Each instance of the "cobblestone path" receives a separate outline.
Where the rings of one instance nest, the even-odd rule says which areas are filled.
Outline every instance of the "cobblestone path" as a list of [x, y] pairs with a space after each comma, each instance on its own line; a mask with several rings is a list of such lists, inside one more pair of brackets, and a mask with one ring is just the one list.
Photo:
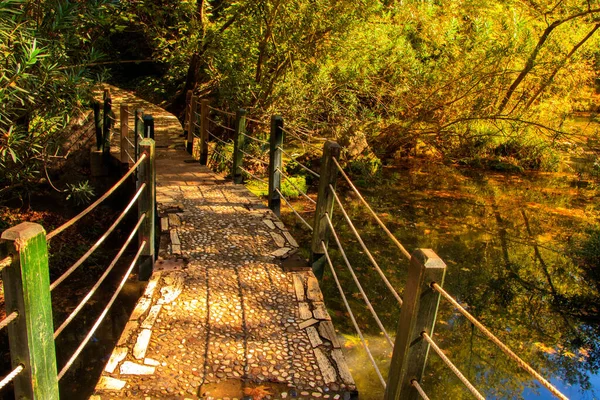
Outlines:
[[356, 397], [355, 387], [346, 365], [316, 279], [306, 264], [294, 262], [294, 268], [283, 268], [284, 260], [294, 256], [297, 244], [279, 219], [242, 185], [234, 185], [197, 163], [185, 152], [181, 126], [175, 117], [122, 91], [113, 88], [113, 105], [123, 101], [136, 104], [155, 117], [157, 154], [157, 199], [161, 228], [161, 246], [155, 270], [106, 366], [93, 399], [137, 398], [226, 399], [311, 399], [315, 398], [348, 399]]

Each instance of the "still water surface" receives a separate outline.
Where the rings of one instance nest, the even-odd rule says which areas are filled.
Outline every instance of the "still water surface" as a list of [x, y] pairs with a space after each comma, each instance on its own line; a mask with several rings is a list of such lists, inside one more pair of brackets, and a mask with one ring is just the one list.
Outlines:
[[[599, 284], [575, 253], [588, 239], [590, 230], [598, 229], [600, 210], [597, 191], [592, 182], [577, 182], [577, 175], [565, 173], [532, 173], [509, 175], [419, 162], [400, 168], [386, 169], [377, 181], [362, 183], [360, 190], [401, 242], [411, 251], [417, 248], [432, 248], [448, 265], [444, 287], [511, 348], [573, 399], [596, 399], [600, 395], [598, 321]], [[434, 338], [445, 353], [488, 399], [551, 399], [552, 395], [523, 372], [442, 299]], [[335, 325], [345, 339], [345, 353], [363, 399], [382, 399], [383, 390], [352, 326], [330, 274], [326, 273], [323, 289]], [[343, 244], [363, 286], [390, 335], [395, 331], [399, 308], [362, 251], [339, 212], [334, 212], [334, 224], [341, 235]], [[407, 262], [385, 236], [354, 195], [343, 187], [339, 187], [344, 203], [372, 252], [392, 283], [402, 294], [406, 277]], [[336, 266], [352, 306], [384, 377], [389, 366], [391, 349], [368, 312], [335, 246], [331, 244]], [[464, 399], [473, 397], [436, 355], [430, 353], [423, 386], [431, 398]], [[290, 215], [285, 215], [286, 224], [297, 227], [295, 234], [308, 243]]]

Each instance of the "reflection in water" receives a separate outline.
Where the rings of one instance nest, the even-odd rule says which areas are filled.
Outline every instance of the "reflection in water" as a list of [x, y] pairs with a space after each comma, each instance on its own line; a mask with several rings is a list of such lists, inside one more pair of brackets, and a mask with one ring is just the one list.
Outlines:
[[[600, 387], [596, 373], [599, 363], [600, 349], [596, 338], [600, 330], [598, 322], [599, 283], [593, 280], [591, 265], [585, 265], [578, 253], [597, 225], [600, 207], [595, 199], [597, 192], [592, 186], [581, 188], [571, 184], [572, 175], [560, 173], [530, 173], [522, 175], [507, 175], [429, 164], [417, 164], [405, 169], [387, 169], [375, 184], [362, 185], [361, 191], [397, 237], [409, 248], [432, 248], [448, 265], [445, 288], [511, 348], [572, 398], [595, 399]], [[442, 300], [434, 338], [449, 357], [487, 398], [551, 398], [550, 393], [535, 382]], [[332, 280], [326, 276], [323, 287], [335, 325], [346, 337], [346, 353], [363, 399], [381, 399], [383, 391], [364, 352], [354, 336], [353, 330]], [[389, 332], [395, 332], [399, 310], [358, 245], [340, 213], [335, 213], [334, 222], [349, 255], [370, 298]], [[407, 264], [350, 192], [343, 199], [367, 244], [395, 287], [403, 291]], [[334, 250], [336, 264], [362, 328], [366, 331], [382, 372], [387, 373], [391, 351], [365, 307], [338, 253]], [[435, 354], [430, 354], [423, 387], [432, 398], [471, 398], [470, 394]]]

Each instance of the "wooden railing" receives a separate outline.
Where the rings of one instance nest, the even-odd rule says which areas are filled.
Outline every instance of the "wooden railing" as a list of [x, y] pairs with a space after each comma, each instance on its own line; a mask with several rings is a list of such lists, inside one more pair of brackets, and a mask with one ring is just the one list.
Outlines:
[[[197, 153], [193, 147], [199, 145], [200, 163], [206, 166], [209, 160], [209, 143], [213, 141], [213, 154], [230, 165], [229, 175], [235, 183], [243, 183], [246, 178], [260, 181], [268, 186], [268, 206], [279, 217], [282, 200], [289, 206], [302, 225], [312, 232], [310, 261], [315, 275], [321, 279], [327, 264], [352, 322], [385, 391], [385, 400], [428, 398], [420, 384], [424, 375], [429, 351], [433, 350], [477, 399], [484, 399], [483, 395], [476, 389], [435, 343], [433, 336], [440, 299], [446, 300], [507, 355], [558, 398], [567, 399], [562, 393], [504, 344], [443, 289], [447, 264], [430, 249], [417, 249], [410, 253], [391, 232], [368, 203], [343, 169], [339, 160], [341, 148], [337, 143], [320, 138], [323, 142], [319, 173], [296, 160], [285, 148], [287, 142], [313, 147], [314, 136], [298, 130], [284, 128], [282, 116], [272, 116], [270, 123], [249, 117], [244, 109], [233, 112], [211, 107], [206, 99], [200, 100], [190, 92], [186, 110], [187, 148], [190, 153]], [[408, 260], [406, 287], [401, 296], [387, 278], [363, 240], [336, 191], [336, 183], [340, 174], [380, 227], [383, 233], [397, 249], [400, 257]], [[338, 207], [370, 262], [400, 307], [400, 314], [394, 340], [387, 332], [361, 285], [332, 222], [334, 204]], [[387, 381], [383, 376], [356, 321], [328, 251], [330, 237], [334, 240], [343, 259], [367, 307], [393, 351]], [[303, 170], [318, 179], [318, 192], [315, 200], [296, 186], [297, 191], [315, 205], [312, 225], [295, 209], [290, 201], [282, 194], [281, 185], [284, 179], [293, 184], [283, 164], [284, 156], [301, 166]], [[266, 176], [259, 176], [243, 166], [248, 161], [268, 166]], [[258, 144], [258, 154], [251, 154], [246, 151], [247, 142]], [[220, 136], [211, 131], [211, 127], [219, 128], [224, 133]], [[233, 147], [230, 157], [226, 153], [224, 147]], [[254, 124], [252, 132], [247, 131], [247, 122]]]
[[[155, 257], [155, 145], [151, 135], [151, 129], [146, 130], [140, 129], [141, 139], [136, 133], [136, 143], [132, 151], [136, 154], [135, 159], [121, 158], [130, 166], [125, 174], [111, 188], [92, 204], [76, 216], [48, 234], [40, 224], [25, 222], [4, 231], [0, 241], [0, 267], [3, 282], [7, 317], [0, 322], [0, 329], [6, 328], [8, 332], [12, 371], [0, 381], [0, 390], [12, 381], [14, 385], [16, 398], [22, 398], [46, 400], [59, 398], [58, 382], [66, 373], [91, 339], [108, 312], [133, 270], [137, 265], [139, 279], [147, 280], [152, 273]], [[70, 267], [54, 282], [49, 282], [48, 241], [73, 226], [119, 189], [133, 176], [137, 176], [136, 182], [137, 190], [124, 209], [103, 235]], [[136, 207], [138, 214], [137, 222], [118, 252], [96, 283], [59, 327], [54, 330], [51, 292], [77, 270]], [[90, 330], [66, 363], [58, 371], [55, 350], [55, 340], [82, 310], [125, 253], [133, 240], [137, 238], [136, 253], [116, 290]]]

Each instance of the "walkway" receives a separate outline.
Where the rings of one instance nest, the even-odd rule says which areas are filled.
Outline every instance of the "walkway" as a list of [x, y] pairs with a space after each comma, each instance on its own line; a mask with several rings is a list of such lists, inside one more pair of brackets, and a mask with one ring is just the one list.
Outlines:
[[346, 365], [316, 279], [306, 264], [295, 255], [297, 244], [279, 219], [242, 185], [234, 185], [195, 162], [184, 150], [181, 126], [175, 117], [124, 92], [113, 90], [113, 103], [135, 103], [155, 117], [157, 149], [157, 199], [161, 228], [161, 248], [155, 271], [108, 362], [96, 390], [95, 399], [139, 398], [231, 399], [314, 398], [350, 399], [356, 396], [355, 387]]

